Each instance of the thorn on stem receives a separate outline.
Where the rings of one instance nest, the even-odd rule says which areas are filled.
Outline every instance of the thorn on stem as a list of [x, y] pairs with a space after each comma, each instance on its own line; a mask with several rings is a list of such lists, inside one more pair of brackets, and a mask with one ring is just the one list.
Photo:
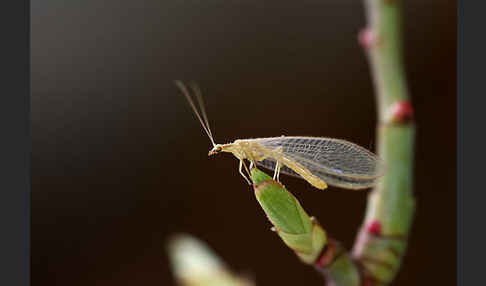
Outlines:
[[381, 225], [379, 221], [375, 220], [374, 220], [367, 224], [366, 228], [367, 232], [373, 235], [378, 236], [381, 234]]
[[406, 123], [410, 122], [413, 118], [413, 108], [409, 101], [407, 100], [403, 100], [395, 103], [390, 107], [389, 112], [389, 117], [392, 123]]
[[371, 286], [375, 285], [372, 279], [368, 277], [365, 276], [363, 279], [362, 286]]
[[322, 251], [320, 256], [315, 263], [315, 266], [320, 267], [324, 267], [329, 266], [332, 261], [333, 261], [335, 254], [335, 247], [332, 241], [333, 240], [329, 240], [327, 244], [324, 247]]
[[372, 29], [367, 27], [361, 30], [358, 35], [358, 41], [362, 48], [366, 50], [368, 50], [377, 44], [377, 37], [373, 30]]

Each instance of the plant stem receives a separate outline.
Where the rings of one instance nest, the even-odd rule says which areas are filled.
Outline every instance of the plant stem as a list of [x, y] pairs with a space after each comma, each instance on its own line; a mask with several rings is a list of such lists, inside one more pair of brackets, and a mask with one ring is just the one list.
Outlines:
[[179, 234], [172, 237], [168, 242], [168, 251], [174, 277], [178, 285], [185, 286], [254, 286], [255, 284], [252, 280], [242, 276], [234, 274], [220, 258], [202, 241], [196, 238], [186, 234]]
[[395, 277], [406, 249], [407, 239], [413, 217], [415, 206], [412, 192], [413, 172], [414, 130], [412, 119], [413, 112], [409, 101], [403, 62], [402, 45], [402, 36], [401, 1], [395, 0], [364, 0], [367, 10], [368, 26], [360, 34], [360, 42], [367, 53], [373, 77], [378, 107], [378, 125], [377, 129], [378, 154], [384, 160], [387, 167], [386, 173], [374, 190], [369, 195], [365, 219], [353, 249], [353, 257], [361, 267], [366, 285], [382, 285], [387, 284]]

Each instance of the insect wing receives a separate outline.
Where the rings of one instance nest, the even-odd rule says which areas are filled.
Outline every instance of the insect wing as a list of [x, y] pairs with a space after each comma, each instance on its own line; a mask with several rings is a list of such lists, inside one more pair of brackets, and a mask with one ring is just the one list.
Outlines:
[[[330, 173], [323, 172], [318, 169], [314, 169], [311, 167], [307, 167], [311, 173], [328, 184], [329, 185], [335, 186], [348, 189], [361, 189], [368, 188], [374, 186], [377, 182], [377, 178], [357, 178], [342, 176], [335, 175]], [[276, 160], [268, 158], [258, 162], [257, 161], [257, 165], [271, 170], [275, 170]], [[280, 173], [300, 178], [302, 178], [299, 174], [294, 171], [286, 166], [281, 166]], [[300, 162], [301, 165], [305, 166], [305, 162]]]
[[[329, 176], [359, 179], [366, 180], [371, 180], [381, 176], [383, 172], [383, 163], [377, 156], [362, 147], [350, 142], [342, 140], [330, 138], [308, 137], [275, 137], [271, 138], [253, 139], [266, 148], [274, 150], [280, 150], [284, 156], [299, 163], [310, 170], [314, 175], [325, 174]], [[262, 166], [271, 166], [271, 162], [262, 162]], [[288, 170], [282, 170], [285, 174], [289, 173]], [[289, 175], [296, 175], [291, 173]], [[266, 161], [272, 161], [271, 159]]]

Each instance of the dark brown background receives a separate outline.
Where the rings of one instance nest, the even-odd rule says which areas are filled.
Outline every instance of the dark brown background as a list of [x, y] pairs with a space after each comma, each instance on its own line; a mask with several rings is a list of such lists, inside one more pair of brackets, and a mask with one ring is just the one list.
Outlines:
[[[251, 190], [237, 172], [237, 161], [230, 155], [206, 158], [210, 145], [183, 98], [173, 84], [173, 79], [195, 79], [203, 89], [216, 141], [223, 143], [239, 138], [291, 135], [307, 135], [343, 138], [373, 149], [375, 141], [375, 109], [372, 85], [366, 60], [356, 41], [356, 35], [365, 23], [362, 1], [235, 1], [159, 1], [73, 1], [32, 1], [32, 117], [33, 121], [32, 182], [32, 285], [174, 285], [165, 251], [166, 238], [172, 233], [189, 232], [208, 242], [235, 270], [254, 274], [259, 285], [322, 285], [320, 276], [312, 268], [300, 263], [272, 231]], [[405, 1], [405, 39], [407, 73], [417, 120], [416, 187], [417, 211], [407, 255], [395, 285], [455, 285], [455, 246], [455, 146], [456, 138], [455, 93], [456, 10], [454, 1], [414, 1]], [[329, 233], [351, 247], [364, 212], [367, 192], [351, 192], [333, 188], [320, 193], [304, 181], [283, 176], [282, 180], [299, 199], [309, 213], [317, 217]]]

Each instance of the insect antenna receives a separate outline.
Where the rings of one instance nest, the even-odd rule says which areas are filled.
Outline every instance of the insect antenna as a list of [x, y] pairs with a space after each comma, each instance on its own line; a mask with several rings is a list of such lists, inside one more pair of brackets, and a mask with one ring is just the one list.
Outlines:
[[199, 105], [203, 118], [206, 124], [207, 129], [212, 138], [213, 137], [208, 118], [206, 112], [205, 105], [203, 99], [201, 90], [197, 84], [193, 82], [191, 82], [190, 85], [193, 90]]
[[213, 139], [213, 137], [209, 127], [209, 124], [205, 110], [204, 103], [202, 99], [201, 91], [198, 86], [194, 83], [191, 84], [191, 88], [192, 88], [194, 92], [200, 108], [202, 114], [204, 118], [204, 121], [201, 117], [188, 90], [184, 84], [180, 81], [176, 79], [175, 83], [179, 89], [180, 89], [190, 105], [193, 111], [199, 120], [204, 130], [208, 136], [214, 147], [216, 145]]

